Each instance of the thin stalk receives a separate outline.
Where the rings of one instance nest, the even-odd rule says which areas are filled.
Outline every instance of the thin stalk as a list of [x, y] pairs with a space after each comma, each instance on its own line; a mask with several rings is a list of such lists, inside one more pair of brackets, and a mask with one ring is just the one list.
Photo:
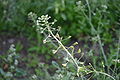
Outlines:
[[91, 20], [91, 10], [88, 0], [86, 0], [87, 5], [88, 7], [89, 13], [89, 17], [86, 15], [84, 11], [82, 11], [85, 16], [88, 20], [91, 27], [94, 33], [98, 35], [97, 36], [99, 40], [98, 42], [100, 46], [101, 52], [102, 50], [102, 54], [104, 58], [106, 64], [108, 65], [107, 59], [103, 48], [102, 45], [102, 44], [99, 34], [95, 28], [94, 27]]
[[[56, 41], [57, 41], [60, 46], [61, 44], [61, 46], [71, 58], [76, 66], [78, 71], [79, 67], [77, 63], [72, 55], [66, 48], [62, 43], [62, 42], [57, 39], [51, 30], [49, 26], [49, 24], [47, 27], [49, 32]], [[81, 77], [82, 75], [82, 73], [80, 72]], [[83, 77], [82, 80], [84, 80]]]
[[62, 45], [61, 46], [71, 58], [75, 64], [78, 70], [79, 67], [74, 58], [66, 48], [62, 43], [62, 42], [59, 41], [55, 36], [49, 27], [50, 26], [46, 26], [48, 27], [48, 30], [52, 36], [58, 43], [58, 44]]
[[105, 75], [113, 79], [114, 80], [115, 80], [114, 77], [113, 77], [106, 73], [101, 72], [97, 72], [97, 73]]
[[89, 19], [91, 22], [91, 10], [88, 0], [86, 0], [87, 6], [88, 4], [89, 15]]
[[[120, 37], [119, 35], [118, 46], [117, 53], [116, 60], [118, 60], [120, 49]], [[115, 70], [117, 66], [117, 62], [115, 62], [115, 66], [113, 71], [115, 71]], [[120, 33], [119, 32], [119, 34], [120, 34]]]
[[[37, 32], [37, 38], [38, 42], [37, 46], [40, 47], [41, 39], [39, 32]], [[38, 50], [37, 48], [37, 53], [38, 53], [40, 48]]]
[[114, 80], [115, 80], [115, 78], [108, 74], [103, 72], [96, 71], [92, 65], [90, 64], [93, 70], [94, 71], [89, 70], [89, 72], [92, 72], [90, 73], [94, 72], [98, 74], [102, 74], [107, 76], [113, 79]]
[[100, 46], [100, 48], [102, 52], [102, 54], [104, 58], [106, 64], [108, 65], [107, 59], [103, 48], [102, 45], [101, 39], [98, 33], [97, 38], [98, 36], [98, 42]]

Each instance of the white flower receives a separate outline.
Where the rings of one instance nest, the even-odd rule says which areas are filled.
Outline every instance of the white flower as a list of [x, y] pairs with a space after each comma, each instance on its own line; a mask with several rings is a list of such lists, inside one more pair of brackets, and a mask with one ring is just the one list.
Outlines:
[[15, 60], [14, 64], [17, 65], [18, 65], [18, 60]]
[[105, 9], [109, 8], [105, 5], [103, 5], [101, 6]]
[[10, 51], [14, 52], [15, 51], [17, 50], [14, 48], [15, 46], [13, 43], [10, 47]]
[[37, 79], [37, 76], [35, 75], [32, 76], [33, 79]]
[[12, 69], [15, 69], [15, 67], [13, 66], [9, 67]]
[[37, 27], [39, 24], [39, 20], [37, 20], [36, 23]]
[[44, 44], [47, 42], [45, 38], [43, 41]]
[[81, 1], [79, 1], [75, 3], [78, 5], [81, 5]]

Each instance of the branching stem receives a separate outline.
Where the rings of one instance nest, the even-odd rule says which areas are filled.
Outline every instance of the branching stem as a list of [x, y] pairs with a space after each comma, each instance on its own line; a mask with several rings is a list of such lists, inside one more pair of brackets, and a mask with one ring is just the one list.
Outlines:
[[47, 26], [48, 28], [49, 33], [53, 36], [52, 37], [58, 42], [59, 46], [60, 44], [61, 46], [71, 58], [75, 64], [78, 70], [79, 67], [74, 58], [66, 48], [62, 43], [62, 42], [59, 41], [55, 36], [49, 27], [49, 25]]

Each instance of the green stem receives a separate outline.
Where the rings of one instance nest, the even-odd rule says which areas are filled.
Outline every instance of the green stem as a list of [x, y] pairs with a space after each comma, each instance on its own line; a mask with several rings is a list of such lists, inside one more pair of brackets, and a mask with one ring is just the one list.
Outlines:
[[84, 11], [82, 11], [84, 15], [88, 21], [94, 33], [98, 35], [97, 36], [99, 40], [98, 42], [100, 46], [100, 48], [102, 52], [102, 54], [104, 58], [106, 64], [108, 65], [107, 59], [103, 48], [102, 45], [102, 44], [99, 34], [95, 28], [94, 27], [91, 20], [91, 10], [88, 0], [86, 0], [87, 5], [88, 7], [89, 13], [89, 17], [86, 15]]
[[[118, 60], [120, 49], [120, 36], [117, 37], [119, 38], [118, 42], [118, 46], [117, 53], [116, 60]], [[115, 62], [115, 66], [113, 71], [115, 71], [115, 70], [117, 66], [117, 62]], [[118, 34], [120, 35], [120, 33]]]
[[61, 46], [71, 58], [75, 64], [78, 69], [79, 67], [74, 58], [66, 48], [62, 43], [62, 42], [59, 41], [55, 36], [49, 27], [48, 25], [48, 30], [53, 37], [58, 43], [58, 44], [62, 45]]
[[108, 64], [106, 56], [104, 50], [102, 46], [102, 44], [99, 34], [97, 36], [99, 40], [98, 39], [99, 46], [100, 44], [100, 48], [102, 52], [102, 54], [104, 58], [105, 62], [107, 65], [108, 67]]

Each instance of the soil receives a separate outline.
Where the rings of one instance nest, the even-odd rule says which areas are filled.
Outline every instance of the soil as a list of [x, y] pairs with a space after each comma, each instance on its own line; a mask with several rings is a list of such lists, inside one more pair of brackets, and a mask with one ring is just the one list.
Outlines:
[[[17, 36], [13, 35], [15, 36], [7, 35], [0, 35], [0, 54], [6, 54], [11, 44], [15, 44], [15, 46], [18, 42], [19, 43], [23, 46], [22, 51], [21, 49], [19, 53], [22, 54], [23, 58], [24, 57], [28, 55], [28, 50], [30, 46], [31, 43], [30, 42], [27, 37], [21, 36]], [[98, 44], [91, 45], [93, 44], [89, 41], [89, 42], [82, 41], [84, 40], [79, 40], [79, 41], [75, 39], [73, 40], [69, 43], [70, 44], [66, 46], [71, 46], [74, 42], [78, 42], [78, 45], [75, 46], [75, 50], [76, 52], [79, 48], [83, 50], [81, 51], [85, 54], [81, 60], [84, 61], [85, 59], [88, 64], [90, 62], [90, 58], [86, 57], [87, 53], [87, 51], [89, 51], [92, 47], [92, 51], [93, 49], [96, 53], [96, 57], [99, 53], [98, 54], [99, 50], [98, 52], [99, 48]], [[43, 59], [43, 55], [40, 55], [40, 59], [43, 63], [44, 62], [46, 61]], [[79, 58], [81, 55], [82, 54], [76, 54], [75, 57]], [[87, 46], [89, 46], [89, 49], [88, 47], [86, 48], [82, 48], [84, 47], [87, 42]]]
[[4, 35], [0, 35], [0, 54], [3, 54], [7, 53], [8, 50], [11, 44], [15, 44], [19, 43], [23, 45], [23, 48], [20, 53], [22, 54], [26, 54], [27, 52], [27, 50], [29, 46], [29, 42], [27, 38], [23, 36], [14, 36]]

